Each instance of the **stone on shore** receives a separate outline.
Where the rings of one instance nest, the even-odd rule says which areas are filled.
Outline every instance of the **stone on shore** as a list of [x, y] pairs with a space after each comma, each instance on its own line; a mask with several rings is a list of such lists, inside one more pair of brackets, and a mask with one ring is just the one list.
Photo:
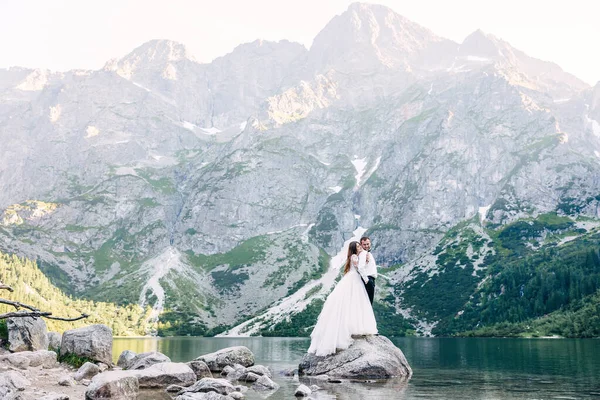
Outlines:
[[279, 389], [279, 384], [276, 383], [266, 376], [262, 375], [253, 385], [252, 388], [258, 391], [275, 391]]
[[65, 375], [59, 379], [58, 383], [60, 386], [64, 386], [68, 387], [77, 385], [77, 381], [71, 376], [69, 375]]
[[303, 384], [302, 384], [296, 389], [295, 394], [295, 396], [298, 397], [309, 397], [312, 392], [312, 390], [310, 388]]
[[170, 385], [177, 385], [186, 387], [192, 385], [196, 382], [196, 376], [194, 372], [190, 367], [183, 363], [164, 362], [152, 365], [146, 369], [136, 370], [129, 370], [123, 371], [137, 377], [140, 388], [165, 388]]
[[32, 367], [40, 367], [47, 369], [55, 367], [57, 364], [57, 355], [55, 352], [46, 350], [41, 350], [37, 351], [24, 351], [12, 354], [8, 354], [0, 356], [0, 361], [4, 361], [9, 363], [16, 368], [25, 369]]
[[247, 371], [259, 375], [264, 375], [270, 378], [272, 378], [272, 374], [268, 367], [261, 365], [254, 365], [248, 368], [247, 367]]
[[314, 376], [325, 375], [337, 378], [376, 379], [396, 377], [408, 377], [412, 376], [412, 370], [401, 350], [394, 345], [388, 338], [378, 335], [368, 335], [366, 336], [356, 337], [353, 343], [349, 348], [327, 356], [317, 356], [313, 354], [305, 354], [299, 365], [299, 374], [304, 375]]
[[14, 398], [17, 399], [17, 393], [26, 389], [31, 383], [27, 378], [20, 373], [15, 371], [10, 371], [6, 372], [0, 373], [0, 399], [10, 399]]
[[53, 393], [49, 393], [38, 399], [39, 400], [69, 400], [69, 396], [62, 394]]
[[87, 362], [82, 365], [74, 375], [73, 377], [76, 381], [80, 381], [84, 379], [90, 379], [94, 377], [96, 375], [100, 373], [100, 368], [95, 364], [88, 362]]
[[112, 331], [107, 325], [97, 324], [81, 328], [70, 330], [63, 333], [60, 351], [60, 355], [73, 354], [82, 357], [86, 357], [96, 361], [103, 362], [112, 366]]
[[232, 366], [235, 364], [239, 364], [245, 367], [249, 367], [254, 365], [254, 355], [246, 346], [236, 346], [223, 349], [216, 352], [204, 355], [195, 359], [206, 363], [212, 372], [221, 372], [226, 365]]
[[120, 355], [117, 362], [117, 366], [126, 369], [132, 359], [136, 357], [137, 354], [135, 352], [128, 350], [124, 350]]
[[197, 360], [196, 360], [185, 363], [195, 372], [197, 380], [199, 380], [206, 377], [210, 378], [214, 377], [213, 376], [209, 368], [205, 362]]
[[175, 398], [175, 400], [235, 400], [235, 398], [228, 395], [223, 395], [216, 392], [205, 392], [203, 393], [185, 393]]
[[225, 379], [209, 378], [203, 378], [184, 390], [182, 394], [189, 393], [201, 393], [214, 392], [218, 393], [222, 395], [227, 395], [231, 393], [236, 391], [233, 385], [229, 381]]
[[59, 349], [61, 345], [62, 338], [62, 334], [61, 334], [57, 332], [48, 332], [47, 334], [48, 340], [49, 342], [48, 347], [52, 349]]
[[112, 399], [127, 400], [137, 400], [139, 391], [139, 383], [137, 377], [132, 375], [130, 371], [109, 371], [97, 375], [93, 378], [86, 391], [85, 396], [86, 400]]
[[134, 370], [145, 369], [155, 364], [163, 363], [167, 362], [171, 362], [171, 359], [165, 355], [159, 352], [148, 352], [142, 353], [136, 355], [130, 360], [124, 364], [123, 369], [129, 369]]
[[8, 318], [6, 321], [8, 332], [9, 350], [13, 352], [48, 350], [48, 343], [49, 343], [46, 324], [42, 318], [34, 317], [17, 317], [13, 318]]

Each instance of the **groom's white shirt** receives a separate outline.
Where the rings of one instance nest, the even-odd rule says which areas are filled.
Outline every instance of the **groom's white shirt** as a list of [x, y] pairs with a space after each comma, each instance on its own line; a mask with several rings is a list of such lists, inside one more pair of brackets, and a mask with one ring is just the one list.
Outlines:
[[[371, 277], [377, 278], [377, 269], [375, 260], [372, 254], [365, 251], [363, 251], [358, 255], [359, 260], [357, 269], [363, 280], [366, 284], [368, 281], [368, 276], [373, 276]], [[369, 253], [369, 261], [367, 262], [366, 258]]]

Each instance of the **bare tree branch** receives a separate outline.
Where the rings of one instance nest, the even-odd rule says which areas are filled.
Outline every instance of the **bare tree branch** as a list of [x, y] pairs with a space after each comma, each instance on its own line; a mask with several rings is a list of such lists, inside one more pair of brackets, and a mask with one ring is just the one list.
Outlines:
[[67, 321], [75, 321], [89, 317], [89, 315], [87, 314], [81, 314], [80, 316], [71, 318], [66, 318], [50, 316], [44, 316], [45, 318], [54, 320]]
[[0, 314], [0, 319], [10, 318], [17, 317], [46, 317], [52, 314], [49, 312], [41, 312], [37, 311], [33, 312], [27, 311], [18, 311], [16, 312], [10, 312], [2, 314]]
[[0, 290], [5, 289], [3, 290], [7, 290], [11, 292], [14, 292], [14, 289], [10, 286], [4, 284], [0, 282]]
[[14, 306], [18, 311], [21, 308], [25, 308], [30, 310], [34, 312], [38, 312], [41, 310], [36, 309], [36, 308], [20, 302], [7, 300], [2, 298], [0, 298], [0, 303]]

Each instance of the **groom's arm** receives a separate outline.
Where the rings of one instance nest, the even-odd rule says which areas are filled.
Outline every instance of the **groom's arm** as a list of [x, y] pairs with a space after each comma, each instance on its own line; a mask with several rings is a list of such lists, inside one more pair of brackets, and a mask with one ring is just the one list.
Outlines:
[[368, 252], [364, 251], [359, 254], [358, 258], [359, 258], [357, 269], [361, 277], [365, 284], [368, 283], [368, 277], [366, 273], [366, 259], [367, 253]]

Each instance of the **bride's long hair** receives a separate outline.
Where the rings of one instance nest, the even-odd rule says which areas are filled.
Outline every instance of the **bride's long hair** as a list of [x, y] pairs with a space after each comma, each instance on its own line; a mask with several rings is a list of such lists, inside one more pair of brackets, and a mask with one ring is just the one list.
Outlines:
[[351, 256], [355, 254], [358, 254], [358, 248], [359, 242], [355, 241], [352, 241], [349, 245], [348, 250], [347, 259], [345, 264], [344, 273], [345, 274], [349, 272], [351, 264]]

